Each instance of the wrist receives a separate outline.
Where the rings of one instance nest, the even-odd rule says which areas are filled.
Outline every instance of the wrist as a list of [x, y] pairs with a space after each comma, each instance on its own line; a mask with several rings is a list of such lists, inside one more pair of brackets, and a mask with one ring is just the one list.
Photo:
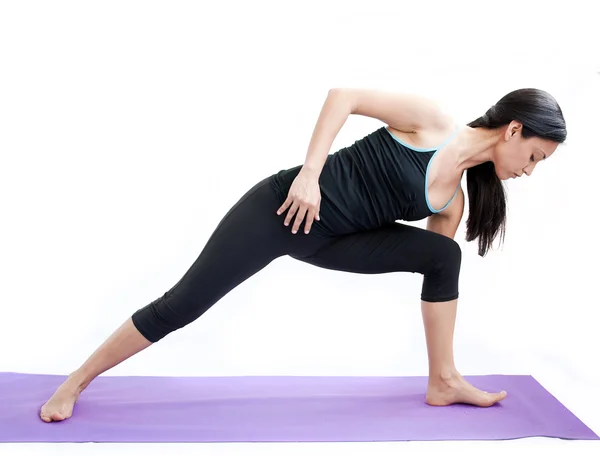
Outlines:
[[311, 177], [318, 178], [320, 174], [321, 170], [317, 167], [313, 165], [308, 164], [304, 164], [300, 172], [301, 172], [306, 175]]

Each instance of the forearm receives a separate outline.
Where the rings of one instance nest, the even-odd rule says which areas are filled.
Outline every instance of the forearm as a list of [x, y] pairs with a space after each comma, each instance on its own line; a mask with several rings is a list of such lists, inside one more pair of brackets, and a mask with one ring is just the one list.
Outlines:
[[343, 90], [339, 89], [330, 90], [320, 113], [310, 141], [303, 169], [319, 176], [322, 170], [334, 140], [352, 111], [352, 107], [350, 98], [346, 96]]

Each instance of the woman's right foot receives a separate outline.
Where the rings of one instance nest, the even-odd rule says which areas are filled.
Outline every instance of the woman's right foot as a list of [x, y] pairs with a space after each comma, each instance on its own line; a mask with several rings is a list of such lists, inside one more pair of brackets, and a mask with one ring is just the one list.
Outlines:
[[443, 377], [430, 378], [426, 396], [426, 401], [429, 405], [436, 406], [445, 406], [457, 403], [469, 404], [481, 407], [489, 407], [506, 398], [507, 394], [505, 391], [494, 393], [490, 393], [478, 389], [469, 383], [457, 372], [453, 372]]
[[60, 421], [64, 420], [72, 416], [74, 406], [78, 399], [80, 393], [84, 390], [87, 385], [78, 380], [73, 376], [69, 376], [67, 380], [62, 384], [58, 388], [52, 396], [42, 407], [40, 413], [40, 417], [44, 422]]

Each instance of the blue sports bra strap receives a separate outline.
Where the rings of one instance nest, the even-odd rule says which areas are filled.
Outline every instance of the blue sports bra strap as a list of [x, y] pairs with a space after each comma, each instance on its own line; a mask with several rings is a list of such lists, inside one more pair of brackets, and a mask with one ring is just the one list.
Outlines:
[[453, 139], [453, 138], [458, 132], [460, 128], [460, 124], [455, 130], [442, 144], [437, 147], [437, 149], [441, 149], [443, 147]]

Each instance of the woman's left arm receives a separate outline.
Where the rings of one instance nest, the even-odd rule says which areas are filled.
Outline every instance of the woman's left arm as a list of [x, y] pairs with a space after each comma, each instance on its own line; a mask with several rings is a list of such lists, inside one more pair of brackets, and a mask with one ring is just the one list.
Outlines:
[[455, 197], [448, 207], [441, 212], [429, 216], [427, 222], [427, 230], [441, 234], [454, 239], [458, 227], [462, 218], [464, 209], [464, 194], [462, 188], [459, 188]]

